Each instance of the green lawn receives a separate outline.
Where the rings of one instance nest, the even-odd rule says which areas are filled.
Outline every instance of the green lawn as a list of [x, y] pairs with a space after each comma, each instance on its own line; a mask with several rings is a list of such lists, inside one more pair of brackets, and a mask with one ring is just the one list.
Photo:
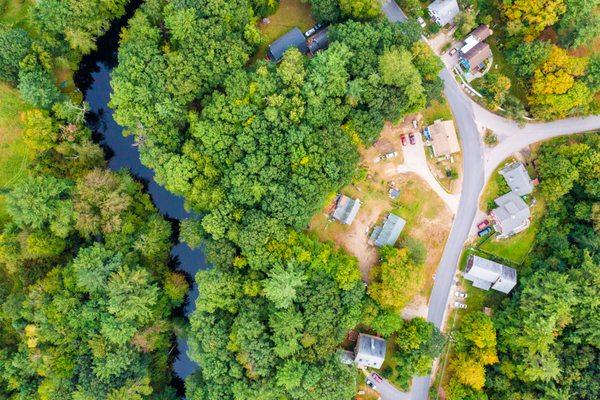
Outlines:
[[[21, 100], [16, 90], [0, 82], [0, 191], [16, 181], [19, 177], [23, 176], [28, 156], [26, 148], [22, 142], [21, 131], [20, 112], [27, 109], [27, 105]], [[5, 217], [3, 206], [3, 196], [0, 194], [0, 225]]]
[[508, 192], [509, 189], [503, 178], [499, 173], [500, 169], [502, 169], [506, 163], [514, 162], [514, 158], [509, 158], [502, 163], [495, 169], [490, 178], [487, 184], [483, 190], [480, 199], [479, 208], [483, 211], [488, 211], [492, 210], [487, 206], [495, 199], [501, 195]]
[[443, 102], [441, 103], [435, 100], [434, 100], [428, 108], [422, 112], [424, 120], [424, 124], [428, 125], [432, 124], [435, 120], [439, 119], [446, 120], [450, 120], [454, 118], [447, 102]]
[[303, 3], [299, 0], [281, 0], [280, 5], [277, 11], [274, 15], [268, 17], [270, 23], [266, 25], [261, 24], [260, 29], [264, 38], [264, 43], [262, 44], [254, 57], [254, 61], [265, 57], [267, 46], [272, 42], [293, 28], [297, 27], [304, 32], [314, 25], [315, 21], [311, 14], [309, 3]]

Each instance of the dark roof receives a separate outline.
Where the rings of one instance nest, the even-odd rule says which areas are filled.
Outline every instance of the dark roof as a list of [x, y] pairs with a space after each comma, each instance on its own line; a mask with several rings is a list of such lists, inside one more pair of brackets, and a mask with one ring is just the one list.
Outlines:
[[308, 47], [311, 53], [314, 54], [318, 51], [326, 49], [329, 45], [328, 29], [324, 27], [324, 29], [317, 31], [315, 34], [308, 38], [308, 43], [309, 41]]
[[470, 33], [480, 41], [482, 41], [488, 38], [493, 32], [487, 25], [483, 24], [482, 24]]
[[479, 65], [485, 60], [491, 56], [492, 54], [490, 47], [486, 42], [480, 42], [467, 52], [463, 57], [464, 59], [468, 61], [471, 70], [475, 69]]
[[267, 54], [270, 60], [277, 62], [281, 60], [285, 51], [292, 47], [298, 48], [301, 52], [305, 54], [309, 51], [304, 35], [299, 28], [296, 27], [291, 30], [273, 42], [268, 48]]

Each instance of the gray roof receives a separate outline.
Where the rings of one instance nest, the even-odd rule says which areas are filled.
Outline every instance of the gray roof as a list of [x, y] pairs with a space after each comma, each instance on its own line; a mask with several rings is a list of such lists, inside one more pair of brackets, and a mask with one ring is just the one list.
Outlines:
[[486, 39], [490, 36], [491, 36], [493, 32], [489, 27], [488, 25], [482, 24], [481, 24], [470, 33], [470, 35], [472, 35], [478, 39], [480, 41], [482, 41]]
[[517, 282], [517, 273], [515, 269], [481, 257], [472, 255], [469, 259], [464, 274], [464, 278], [472, 282], [475, 287], [486, 290], [490, 288], [506, 293], [510, 292]]
[[358, 199], [354, 200], [344, 195], [338, 195], [336, 202], [336, 207], [332, 215], [333, 218], [347, 225], [351, 224], [356, 216], [360, 207], [360, 202]]
[[311, 53], [314, 54], [318, 51], [326, 49], [329, 45], [328, 28], [325, 28], [318, 31], [308, 39], [308, 47]]
[[460, 11], [457, 0], [434, 0], [428, 7], [430, 13], [439, 25], [443, 26], [452, 22], [454, 18]]
[[296, 47], [304, 54], [308, 53], [308, 48], [303, 32], [298, 28], [296, 27], [291, 30], [276, 40], [268, 47], [267, 54], [270, 60], [277, 62], [281, 60], [286, 50], [292, 47]]
[[500, 226], [501, 234], [505, 235], [515, 231], [527, 223], [530, 216], [530, 210], [526, 203], [516, 193], [512, 191], [494, 200], [498, 207], [492, 210], [492, 214]]
[[382, 226], [376, 227], [373, 231], [370, 238], [374, 242], [375, 246], [380, 247], [387, 245], [394, 245], [403, 229], [406, 223], [406, 221], [400, 217], [394, 214], [390, 213], [385, 220]]
[[499, 172], [503, 177], [513, 192], [520, 196], [526, 195], [532, 193], [534, 188], [532, 181], [528, 173], [523, 164], [519, 162], [515, 162], [507, 165], [502, 169]]
[[340, 361], [345, 364], [350, 365], [354, 364], [355, 359], [355, 355], [354, 352], [346, 350], [340, 350], [339, 354], [340, 358]]
[[367, 366], [376, 368], [380, 368], [385, 359], [386, 349], [386, 340], [375, 336], [361, 333], [359, 335], [355, 350], [355, 362], [360, 366]]

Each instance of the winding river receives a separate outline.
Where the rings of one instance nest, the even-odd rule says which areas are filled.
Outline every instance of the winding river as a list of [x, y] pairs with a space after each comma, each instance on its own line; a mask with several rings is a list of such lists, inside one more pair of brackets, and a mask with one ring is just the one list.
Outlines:
[[[154, 172], [141, 164], [138, 148], [134, 146], [133, 136], [126, 137], [122, 135], [122, 128], [113, 120], [113, 112], [108, 105], [111, 93], [110, 74], [117, 63], [117, 54], [119, 33], [142, 0], [132, 0], [125, 16], [113, 23], [109, 31], [97, 41], [98, 49], [83, 59], [75, 78], [77, 86], [90, 106], [87, 123], [94, 132], [94, 140], [103, 146], [108, 160], [108, 165], [111, 170], [127, 169], [143, 183], [153, 202], [161, 214], [171, 222], [176, 233], [179, 221], [191, 215], [184, 209], [184, 199], [174, 195], [154, 182]], [[175, 243], [171, 250], [173, 267], [185, 272], [192, 286], [182, 313], [187, 317], [193, 311], [198, 292], [193, 277], [198, 270], [207, 268], [202, 249], [191, 250], [185, 243]], [[187, 344], [184, 338], [177, 338], [177, 353], [174, 365], [174, 372], [177, 378], [183, 379], [198, 367], [187, 355]]]

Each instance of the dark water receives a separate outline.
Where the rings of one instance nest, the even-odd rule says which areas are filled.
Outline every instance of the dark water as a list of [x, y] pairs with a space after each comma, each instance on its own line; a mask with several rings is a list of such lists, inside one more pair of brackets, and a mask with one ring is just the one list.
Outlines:
[[[110, 73], [117, 63], [118, 35], [142, 0], [134, 0], [130, 3], [128, 13], [120, 20], [115, 22], [107, 33], [99, 39], [97, 51], [84, 58], [75, 77], [78, 88], [82, 91], [90, 107], [88, 124], [95, 132], [95, 140], [105, 148], [109, 161], [108, 166], [113, 170], [128, 169], [136, 177], [143, 182], [155, 205], [161, 214], [172, 221], [176, 232], [179, 220], [191, 216], [184, 208], [184, 202], [181, 197], [173, 195], [154, 181], [154, 172], [141, 164], [138, 148], [134, 146], [133, 136], [123, 137], [122, 128], [113, 120], [113, 111], [108, 106], [111, 91], [110, 82]], [[193, 285], [186, 304], [182, 311], [186, 317], [193, 311], [198, 292], [193, 277], [198, 270], [208, 268], [201, 249], [192, 250], [186, 244], [176, 243], [171, 251], [172, 260], [175, 268], [184, 271]], [[177, 356], [173, 366], [176, 377], [183, 379], [196, 369], [197, 365], [186, 355], [188, 347], [184, 338], [178, 338], [177, 343]]]

